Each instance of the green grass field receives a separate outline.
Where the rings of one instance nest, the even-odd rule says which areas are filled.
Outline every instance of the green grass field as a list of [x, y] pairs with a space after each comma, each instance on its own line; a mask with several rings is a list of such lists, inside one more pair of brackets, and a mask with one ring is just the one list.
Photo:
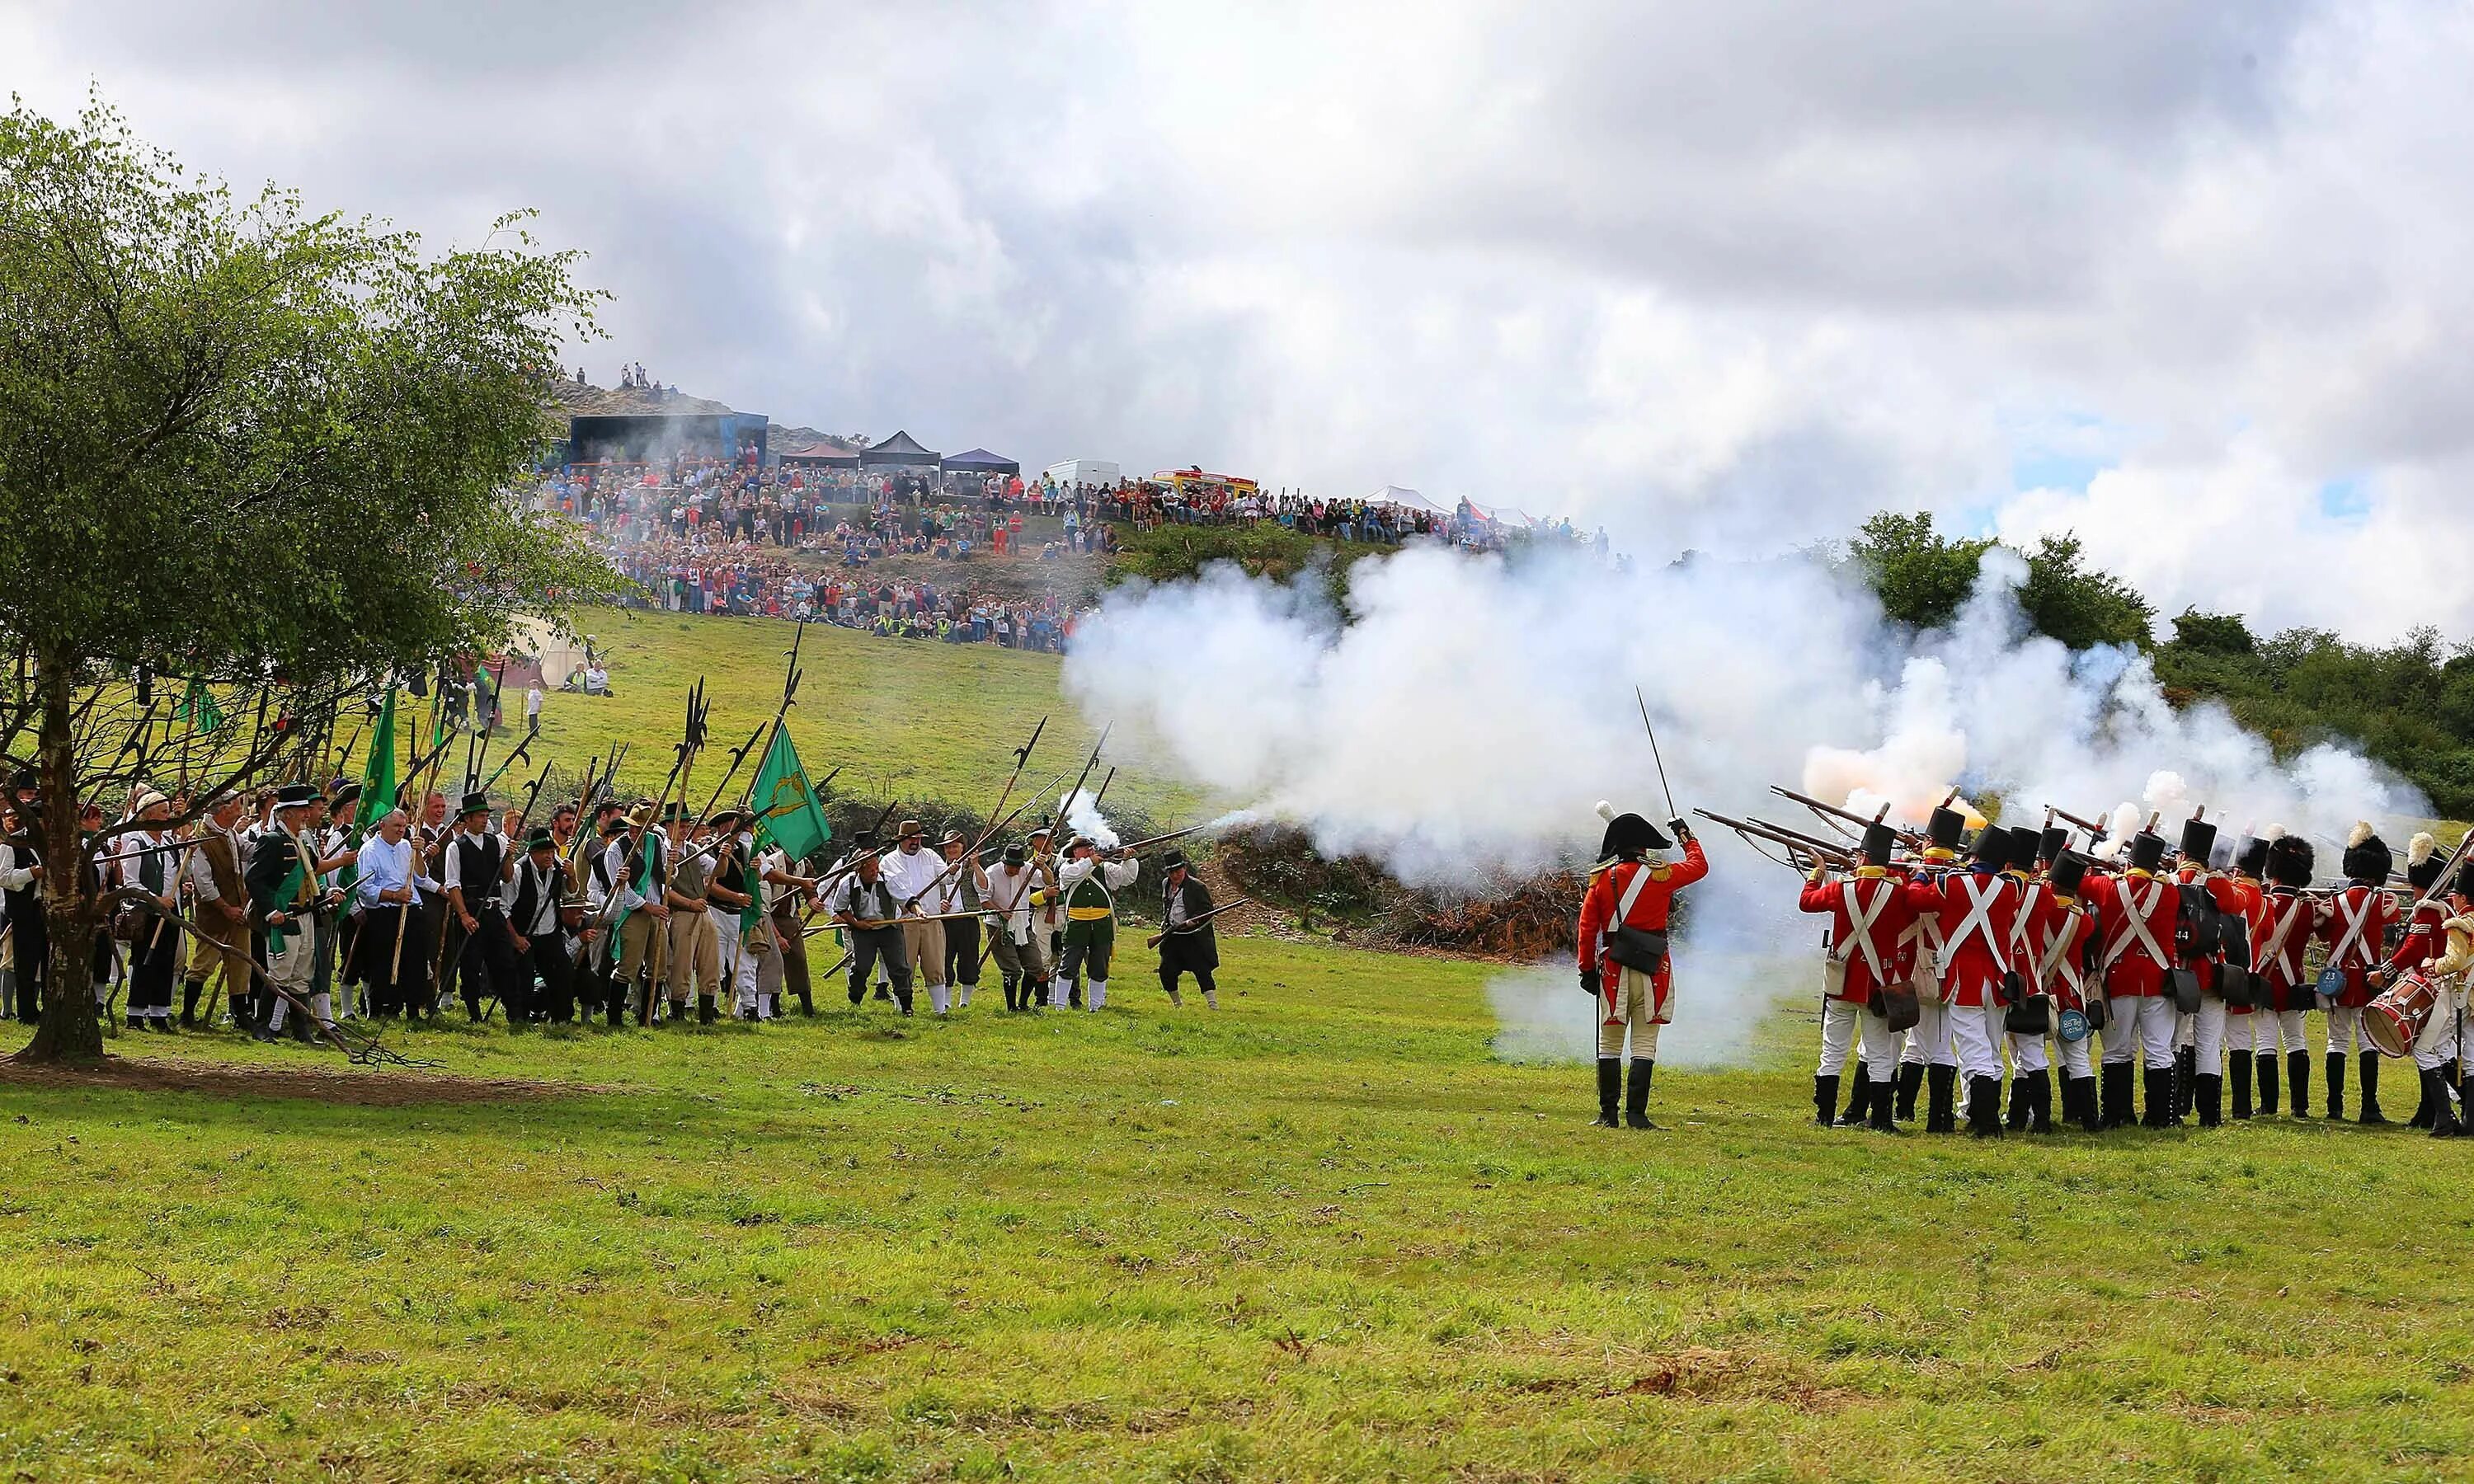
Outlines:
[[1072, 1478], [1597, 1478], [2343, 1479], [2460, 1477], [2474, 1449], [2474, 1341], [2458, 1285], [2468, 1237], [2467, 1146], [2316, 1122], [1977, 1143], [1813, 1129], [1800, 1069], [1661, 1074], [1652, 1134], [1590, 1129], [1586, 1072], [1492, 1061], [1481, 967], [1232, 939], [1222, 1012], [1176, 1011], [1128, 965], [1106, 1012], [894, 1023], [882, 1008], [760, 1029], [419, 1034], [407, 1044], [443, 1064], [418, 1089], [466, 1099], [388, 1104], [402, 1086], [308, 1051], [213, 1039], [117, 1042], [154, 1071], [329, 1070], [327, 1100], [216, 1081], [196, 1091], [0, 1080], [0, 1458], [13, 1477]]
[[[880, 638], [826, 624], [810, 624], [800, 657], [805, 675], [788, 727], [813, 778], [842, 765], [834, 791], [888, 802], [935, 800], [983, 810], [992, 802], [1013, 765], [1011, 756], [1045, 714], [1050, 720], [1023, 789], [1068, 768], [1063, 790], [1098, 737], [1058, 689], [1059, 658], [998, 647]], [[632, 744], [622, 781], [647, 795], [660, 787], [682, 726], [688, 688], [703, 678], [711, 708], [709, 750], [698, 767], [697, 803], [720, 781], [728, 756], [778, 706], [795, 626], [788, 621], [593, 610], [576, 620], [607, 658], [615, 695], [606, 699], [556, 693], [546, 698], [536, 761], [554, 761], [570, 776], [620, 741]], [[1120, 773], [1108, 795], [1157, 817], [1194, 804], [1194, 795], [1128, 769]], [[509, 713], [521, 716], [520, 699], [508, 697]], [[512, 774], [500, 787], [521, 788]]]

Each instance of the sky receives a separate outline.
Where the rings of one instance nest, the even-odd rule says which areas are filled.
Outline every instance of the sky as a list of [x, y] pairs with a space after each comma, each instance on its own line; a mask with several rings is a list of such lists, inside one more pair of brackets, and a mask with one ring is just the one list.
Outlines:
[[192, 166], [472, 245], [503, 210], [537, 207], [546, 243], [586, 250], [611, 338], [577, 352], [596, 383], [639, 360], [660, 380], [795, 424], [999, 450], [1029, 465], [1095, 457], [1140, 471], [1190, 463], [1333, 495], [1402, 485], [1602, 524], [1629, 551], [1758, 554], [1846, 536], [1873, 510], [1933, 510], [1950, 529], [2023, 540], [2068, 530], [2171, 614], [2190, 605], [2384, 641], [2421, 624], [2474, 634], [2474, 6], [2431, 0], [2084, 0], [2061, 5], [1949, 0], [1201, 5], [744, 4], [0, 0], [0, 84], [40, 109], [72, 112], [90, 87]]

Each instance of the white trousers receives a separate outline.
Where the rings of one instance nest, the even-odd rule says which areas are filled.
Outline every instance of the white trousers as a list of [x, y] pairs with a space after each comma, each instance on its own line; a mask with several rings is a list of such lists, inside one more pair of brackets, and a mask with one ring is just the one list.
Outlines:
[[1886, 1018], [1869, 1014], [1859, 1003], [1831, 998], [1825, 1005], [1822, 1023], [1823, 1048], [1817, 1074], [1824, 1076], [1842, 1075], [1852, 1047], [1860, 1037], [1869, 1081], [1886, 1086], [1894, 1082], [1899, 1052], [1899, 1037], [1888, 1029]]
[[1953, 1051], [1949, 1018], [1951, 1007], [1941, 1003], [1922, 1003], [1918, 1022], [1906, 1032], [1906, 1040], [1902, 1061], [1910, 1064], [1954, 1065], [1957, 1060]]
[[2161, 995], [2109, 997], [2102, 1060], [2107, 1065], [2129, 1064], [2137, 1051], [2146, 1070], [2167, 1070], [2172, 1066], [2177, 1015], [2171, 1000]]
[[2276, 1022], [2272, 1013], [2258, 1008], [2246, 1013], [2236, 1012], [2228, 1005], [2224, 1019], [2224, 1047], [2227, 1057], [2273, 1052], [2276, 1047]]
[[2074, 1041], [2056, 1039], [2057, 1055], [2064, 1076], [2073, 1079], [2083, 1079], [2093, 1076], [2095, 1039], [2092, 1035]]
[[2458, 1013], [2444, 994], [2413, 1044], [2412, 1057], [2418, 1070], [2429, 1070], [2446, 1067], [2457, 1060], [2461, 1031]]
[[2367, 1048], [2360, 1030], [2361, 1010], [2357, 1008], [2323, 1004], [2327, 1025], [2325, 1049], [2332, 1054], [2351, 1054]]
[[2308, 1049], [2305, 1041], [2305, 1011], [2281, 1011], [2254, 1010], [2253, 1048], [2256, 1055], [2268, 1055]]
[[2223, 999], [2204, 995], [2197, 1013], [2188, 1018], [2194, 1022], [2192, 1045], [2195, 1048], [2196, 1072], [2200, 1075], [2212, 1075], [2220, 1072], [2227, 1033], [2228, 1008]]
[[2048, 1071], [2050, 1064], [2045, 1037], [2011, 1034], [2007, 1036], [2010, 1062], [2015, 1071], [2025, 1073]]
[[[2190, 1049], [2196, 1047], [2197, 1022], [2200, 1013], [2181, 1014], [2177, 1013], [2174, 1033], [2173, 1044], [2176, 1049]], [[2202, 1001], [2202, 1013], [2208, 1001], [2203, 994]]]
[[2004, 1068], [1995, 1037], [2005, 1034], [1999, 1029], [2003, 1011], [1991, 1006], [1947, 1006], [1947, 1018], [1955, 1047], [1955, 1060], [1964, 1078], [1990, 1077], [2000, 1081]]

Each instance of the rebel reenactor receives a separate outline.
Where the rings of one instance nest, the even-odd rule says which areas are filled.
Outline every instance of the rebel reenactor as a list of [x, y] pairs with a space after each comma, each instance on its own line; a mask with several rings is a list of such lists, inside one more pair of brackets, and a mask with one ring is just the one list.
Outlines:
[[[1050, 892], [1049, 899], [1034, 910], [1034, 929], [1046, 945], [1046, 965], [1053, 966], [1061, 958], [1064, 917], [1062, 895], [1057, 876], [1061, 862], [1052, 844], [1053, 832], [1050, 821], [1044, 818], [1027, 835], [1027, 844], [1031, 865], [1043, 874]], [[1026, 988], [1027, 998], [1031, 992]]]
[[516, 1017], [526, 1000], [505, 915], [502, 890], [516, 870], [505, 839], [494, 828], [487, 792], [466, 793], [458, 810], [457, 830], [445, 850], [446, 866], [440, 878], [449, 905], [450, 922], [460, 932], [460, 941], [449, 953], [458, 965], [457, 984], [471, 1021], [480, 1021], [486, 997], [494, 995], [511, 1007], [510, 1026], [521, 1027], [524, 1022]]
[[[569, 877], [559, 858], [557, 839], [547, 826], [531, 828], [525, 842], [525, 854], [509, 880], [504, 910], [514, 958], [512, 974], [498, 987], [511, 1027], [531, 1021], [571, 1023], [573, 1013], [573, 957], [569, 940], [561, 931], [560, 903], [570, 896]], [[543, 993], [537, 1008], [531, 991], [537, 976]]]
[[327, 902], [320, 888], [321, 864], [308, 834], [323, 802], [312, 784], [286, 784], [276, 792], [274, 825], [257, 837], [244, 879], [253, 926], [265, 934], [271, 1009], [253, 1032], [258, 1039], [272, 1041], [280, 1033], [293, 1003], [304, 1003], [321, 1025], [331, 1025], [330, 1005], [314, 993], [318, 934], [332, 928], [321, 920]]
[[1800, 897], [1801, 912], [1831, 915], [1822, 1022], [1822, 1055], [1813, 1085], [1817, 1122], [1831, 1125], [1837, 1089], [1852, 1045], [1860, 1037], [1865, 1050], [1857, 1075], [1872, 1085], [1860, 1103], [1876, 1132], [1895, 1132], [1892, 1090], [1898, 1068], [1899, 1033], [1890, 1029], [1886, 995], [1914, 991], [1896, 975], [1900, 943], [1915, 921], [1915, 909], [1890, 867], [1897, 837], [1891, 826], [1877, 823], [1865, 828], [1858, 850], [1862, 862], [1851, 875], [1839, 878], [1824, 865], [1815, 865]]
[[2176, 1012], [2166, 982], [2172, 967], [2172, 945], [2182, 908], [2176, 885], [2159, 875], [2167, 847], [2162, 837], [2145, 829], [2129, 840], [2127, 868], [2119, 875], [2093, 875], [2086, 884], [2086, 894], [2097, 914], [2101, 943], [2101, 982], [2107, 1002], [2100, 1116], [2106, 1128], [2126, 1125], [2133, 1111], [2132, 1070], [2136, 1062], [2145, 1101], [2144, 1126], [2161, 1128], [2171, 1122], [2171, 1073]]
[[782, 1015], [781, 997], [786, 992], [799, 1002], [803, 1015], [812, 1017], [815, 1013], [803, 922], [804, 907], [814, 896], [816, 879], [796, 874], [787, 851], [778, 846], [769, 847], [759, 856], [757, 871], [764, 914], [760, 926], [761, 955], [757, 960], [759, 1002], [769, 1001], [771, 1015]]
[[624, 1004], [633, 999], [640, 1028], [650, 1025], [667, 978], [669, 861], [668, 840], [653, 827], [656, 804], [650, 800], [641, 802], [628, 815], [628, 827], [615, 837], [605, 852], [607, 877], [613, 884], [607, 904], [613, 938], [610, 950], [618, 964], [607, 1003], [612, 1024], [617, 1024]]
[[361, 907], [360, 975], [370, 992], [373, 1017], [389, 1020], [400, 1012], [410, 1020], [424, 1018], [429, 1005], [425, 986], [431, 950], [423, 895], [443, 895], [437, 882], [425, 874], [424, 857], [414, 845], [404, 810], [390, 810], [379, 819], [376, 832], [361, 846], [354, 890]]
[[2358, 823], [2350, 833], [2339, 866], [2348, 884], [2330, 898], [2320, 915], [2318, 935], [2328, 950], [2317, 996], [2326, 1017], [2327, 1119], [2341, 1119], [2345, 1065], [2349, 1055], [2359, 1053], [2363, 1089], [2360, 1123], [2385, 1123], [2377, 1100], [2377, 1051], [2361, 1037], [2361, 1010], [2374, 995], [2373, 974], [2382, 962], [2386, 932], [2395, 913], [2387, 886], [2394, 854], [2367, 823]]
[[570, 896], [582, 894], [586, 865], [576, 857], [574, 847], [580, 821], [579, 811], [573, 802], [562, 802], [552, 813], [548, 826], [553, 841], [553, 847], [566, 877], [566, 891]]
[[[1581, 907], [1576, 935], [1581, 985], [1596, 1004], [1598, 1126], [1617, 1127], [1616, 1095], [1624, 1096], [1623, 1126], [1655, 1129], [1646, 1113], [1661, 1027], [1673, 1017], [1672, 962], [1666, 940], [1674, 894], [1708, 874], [1707, 858], [1683, 818], [1669, 820], [1669, 828], [1685, 849], [1681, 864], [1668, 863], [1669, 838], [1637, 813], [1618, 814], [1603, 801], [1596, 806], [1607, 826]], [[1622, 1060], [1629, 1032], [1633, 1065], [1628, 1089]]]
[[13, 830], [0, 846], [0, 894], [5, 894], [5, 917], [14, 966], [14, 1009], [22, 1024], [38, 1024], [48, 975], [49, 944], [41, 844], [41, 806], [32, 793], [32, 773], [20, 772], [13, 787]]
[[1929, 917], [1935, 922], [1944, 998], [1960, 1076], [1965, 1078], [1969, 1133], [1975, 1137], [2000, 1137], [2002, 1062], [1996, 1037], [2006, 1003], [2005, 983], [2011, 971], [2009, 951], [2021, 900], [2016, 882], [2003, 874], [2010, 849], [2009, 832], [1990, 824], [1977, 832], [1965, 873], [1947, 873], [1911, 883], [1906, 892], [1920, 918]]
[[2233, 858], [2230, 882], [2239, 907], [2240, 923], [2227, 925], [2242, 935], [2244, 943], [2243, 962], [2249, 967], [2249, 992], [2242, 1003], [2226, 999], [2225, 1041], [2226, 1062], [2231, 1092], [2231, 1115], [2237, 1122], [2253, 1117], [2253, 1072], [2262, 1054], [2275, 1056], [2277, 1021], [2267, 1000], [2266, 979], [2259, 957], [2259, 945], [2265, 942], [2268, 907], [2265, 885], [2268, 859], [2274, 840], [2284, 834], [2281, 826], [2271, 825], [2260, 835], [2244, 840]]
[[[717, 843], [706, 887], [707, 906], [716, 951], [716, 993], [728, 992], [734, 1011], [750, 1021], [757, 1017], [755, 967], [744, 952], [744, 938], [758, 887], [749, 866], [749, 842], [740, 829], [748, 817], [738, 809], [726, 809], [711, 818]], [[700, 1017], [710, 1024], [714, 1017], [706, 1013], [716, 1001], [710, 998], [699, 1001]]]
[[907, 958], [916, 980], [925, 980], [936, 1014], [945, 1014], [946, 996], [943, 922], [916, 920], [934, 910], [927, 901], [932, 887], [945, 873], [943, 857], [924, 850], [924, 831], [918, 820], [904, 820], [897, 828], [897, 850], [883, 861], [882, 874], [904, 910], [902, 931]]
[[[2394, 950], [2389, 953], [2383, 969], [2375, 975], [2374, 993], [2387, 990], [2400, 971], [2416, 969], [2426, 961], [2438, 958], [2444, 950], [2447, 904], [2434, 890], [2448, 862], [2438, 854], [2436, 840], [2429, 832], [2417, 832], [2409, 842], [2405, 874], [2412, 897]], [[2426, 1071], [2454, 1063], [2456, 1056], [2454, 1041], [2455, 1017], [2443, 1013], [2445, 1006], [2436, 1008], [2416, 1037], [2412, 1052], [2418, 1070]], [[2437, 1078], [2421, 1077], [2421, 1099], [2408, 1126], [2422, 1129], [2433, 1128], [2435, 1116], [2432, 1095]], [[2439, 1103], [2446, 1108], [2444, 1090]]]
[[[184, 982], [181, 1024], [189, 1030], [198, 1027], [197, 1012], [210, 975], [220, 968], [225, 995], [236, 1029], [247, 1032], [252, 976], [244, 947], [249, 932], [246, 896], [242, 880], [247, 857], [236, 829], [246, 805], [241, 796], [233, 793], [216, 802], [196, 837], [196, 847], [184, 852], [182, 866], [201, 933], [195, 936]], [[212, 1024], [214, 1001], [206, 998], [206, 1024]]]
[[607, 799], [596, 810], [593, 837], [582, 847], [589, 860], [580, 873], [583, 879], [582, 894], [590, 904], [586, 935], [594, 951], [584, 954], [576, 981], [579, 996], [591, 1007], [597, 1006], [611, 1028], [622, 1024], [626, 998], [618, 990], [613, 955], [603, 945], [615, 931], [616, 909], [612, 903], [614, 860], [613, 848], [629, 827], [623, 804]]
[[122, 834], [117, 839], [111, 876], [114, 887], [144, 892], [147, 899], [118, 912], [118, 936], [130, 945], [127, 1018], [132, 1029], [170, 1030], [172, 981], [179, 969], [181, 936], [177, 887], [181, 871], [171, 836], [164, 825], [172, 813], [169, 800], [158, 791], [141, 784], [131, 798], [129, 817], [148, 826]]
[[1103, 855], [1094, 840], [1078, 836], [1068, 844], [1065, 862], [1058, 868], [1058, 882], [1066, 918], [1063, 952], [1057, 960], [1050, 993], [1050, 1008], [1065, 1008], [1079, 976], [1087, 972], [1088, 986], [1084, 1007], [1093, 1014], [1104, 1009], [1115, 934], [1114, 894], [1131, 887], [1139, 877], [1140, 862]]
[[700, 1022], [711, 1023], [718, 1017], [715, 1003], [719, 969], [719, 948], [706, 893], [711, 871], [710, 857], [694, 849], [689, 806], [674, 800], [667, 804], [663, 817], [670, 872], [664, 900], [669, 909], [667, 931], [669, 1019], [673, 1025], [687, 1025], [689, 998], [691, 984], [698, 997]]
[[[420, 1003], [415, 1007], [424, 1019], [432, 1016], [452, 983], [445, 954], [451, 938], [461, 941], [461, 927], [453, 922], [445, 892], [442, 887], [421, 893], [422, 926], [431, 955], [428, 969], [420, 975]], [[421, 856], [421, 873], [432, 881], [443, 880], [447, 851], [455, 830], [448, 817], [448, 803], [443, 794], [431, 790], [424, 795], [418, 826], [407, 833]]]
[[1173, 1006], [1180, 1006], [1179, 978], [1190, 972], [1208, 1008], [1217, 1010], [1215, 972], [1220, 964], [1214, 925], [1209, 919], [1214, 907], [1210, 894], [1182, 853], [1173, 852], [1163, 859], [1163, 930], [1159, 944], [1159, 977]]
[[1054, 885], [1043, 868], [1032, 863], [1029, 850], [1023, 845], [1007, 845], [999, 865], [988, 872], [989, 884], [985, 899], [991, 913], [992, 955], [1001, 972], [1008, 1010], [1029, 1011], [1038, 1009], [1050, 975], [1045, 947], [1047, 934], [1037, 922], [1055, 898]]
[[861, 849], [851, 871], [840, 877], [828, 896], [828, 907], [849, 939], [849, 999], [855, 1009], [864, 1004], [871, 971], [881, 963], [886, 969], [901, 1015], [907, 1017], [912, 1014], [911, 974], [899, 922], [900, 905], [883, 872], [884, 858], [870, 846]]
[[[1926, 1128], [1928, 1133], [1955, 1133], [1955, 1089], [1958, 1065], [1948, 1017], [1949, 998], [1945, 981], [1938, 912], [1920, 908], [1904, 950], [1913, 956], [1912, 979], [1919, 998], [1918, 1022], [1908, 1030], [1899, 1070], [1897, 1120], [1913, 1121], [1918, 1089], [1929, 1084]], [[1922, 859], [1910, 874], [1910, 882], [1932, 885], [1954, 869], [1966, 817], [1947, 805], [1935, 808], [1928, 817]]]
[[961, 863], [967, 843], [960, 831], [949, 828], [938, 843], [939, 854], [946, 864], [944, 881], [932, 896], [928, 909], [932, 914], [948, 915], [948, 920], [940, 924], [944, 932], [944, 970], [958, 1008], [968, 1008], [977, 983], [982, 953], [980, 918], [991, 882], [979, 859]]

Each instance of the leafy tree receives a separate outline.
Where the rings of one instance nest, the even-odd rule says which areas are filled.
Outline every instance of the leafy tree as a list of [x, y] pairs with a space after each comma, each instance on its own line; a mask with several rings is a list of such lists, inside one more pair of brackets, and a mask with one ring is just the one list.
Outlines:
[[2028, 575], [2016, 593], [2020, 606], [2037, 631], [2074, 650], [2108, 644], [2145, 645], [2150, 640], [2153, 610], [2147, 601], [2120, 578], [2082, 566], [2082, 545], [2075, 536], [2045, 536], [2026, 556]]
[[93, 1062], [103, 1049], [90, 1002], [87, 945], [113, 903], [82, 868], [134, 825], [113, 825], [123, 799], [104, 796], [106, 827], [82, 841], [75, 803], [133, 780], [151, 754], [143, 740], [168, 683], [133, 690], [131, 677], [174, 677], [266, 697], [303, 725], [243, 727], [217, 778], [193, 783], [188, 818], [289, 757], [342, 696], [451, 654], [503, 641], [515, 616], [612, 590], [616, 581], [570, 524], [525, 511], [510, 479], [538, 445], [545, 383], [562, 334], [590, 335], [594, 296], [571, 283], [572, 254], [542, 252], [509, 221], [481, 249], [427, 255], [414, 236], [305, 210], [295, 193], [269, 188], [245, 202], [139, 143], [113, 111], [93, 104], [70, 126], [17, 108], [0, 119], [0, 629], [15, 679], [0, 695], [0, 754], [40, 772], [51, 979], [41, 1027], [22, 1059]]
[[1947, 539], [1934, 529], [1934, 517], [1928, 513], [1906, 515], [1883, 511], [1867, 519], [1849, 552], [1892, 619], [1922, 629], [1943, 627], [1953, 620], [1976, 585], [1982, 555], [1996, 543], [1988, 539]]
[[2222, 655], [2249, 655], [2256, 652], [2258, 643], [2240, 615], [2202, 612], [2195, 608], [2188, 608], [2173, 619], [2173, 643], [2193, 652]]

